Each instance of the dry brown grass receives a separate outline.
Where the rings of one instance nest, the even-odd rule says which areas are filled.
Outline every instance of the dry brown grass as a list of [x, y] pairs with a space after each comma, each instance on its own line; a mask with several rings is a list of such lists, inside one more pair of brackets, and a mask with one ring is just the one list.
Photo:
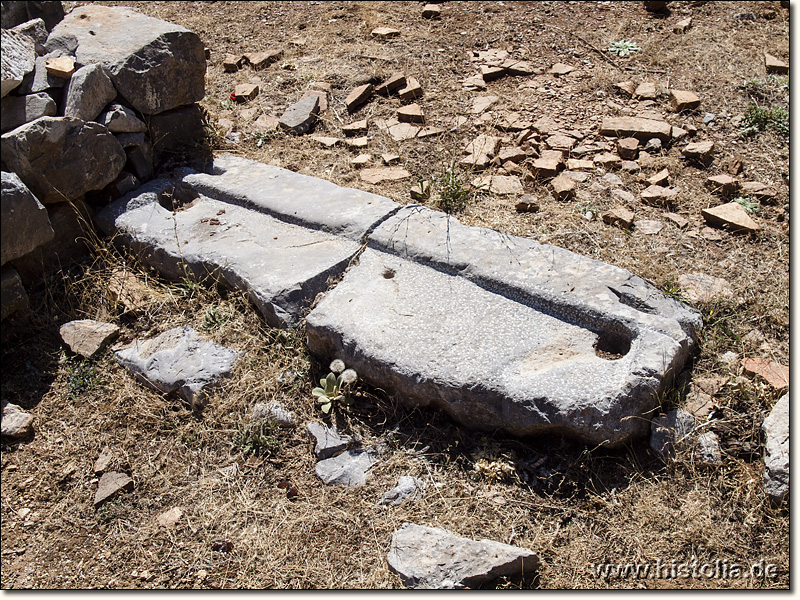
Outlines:
[[[325, 370], [305, 353], [302, 331], [276, 331], [265, 326], [241, 292], [217, 289], [212, 282], [165, 282], [134, 258], [93, 237], [91, 259], [49, 279], [34, 293], [27, 323], [3, 323], [3, 397], [35, 414], [35, 438], [2, 447], [2, 567], [4, 588], [401, 588], [385, 561], [392, 533], [405, 521], [446, 528], [462, 536], [491, 539], [534, 549], [543, 561], [538, 579], [522, 587], [563, 588], [787, 588], [789, 583], [789, 510], [770, 507], [761, 492], [761, 422], [779, 394], [718, 360], [725, 351], [789, 362], [789, 227], [780, 210], [788, 201], [788, 146], [771, 132], [740, 140], [727, 118], [700, 132], [717, 141], [720, 151], [708, 172], [684, 164], [676, 147], [657, 156], [647, 175], [667, 166], [681, 191], [676, 210], [692, 221], [687, 231], [668, 223], [656, 237], [628, 232], [582, 218], [588, 207], [598, 214], [616, 203], [608, 194], [585, 192], [572, 202], [555, 201], [543, 182], [526, 181], [526, 191], [539, 199], [541, 211], [517, 215], [511, 199], [476, 193], [460, 220], [553, 244], [626, 268], [670, 292], [681, 273], [700, 272], [727, 279], [736, 293], [731, 301], [699, 306], [706, 324], [688, 378], [722, 375], [731, 379], [714, 398], [724, 417], [712, 426], [723, 442], [723, 465], [703, 467], [689, 449], [663, 464], [642, 441], [613, 452], [551, 437], [522, 440], [465, 432], [437, 412], [404, 409], [380, 390], [361, 388], [352, 412], [333, 415], [340, 428], [384, 449], [364, 488], [327, 488], [315, 477], [313, 451], [301, 427], [321, 417], [310, 391]], [[702, 95], [702, 111], [742, 114], [752, 100], [738, 88], [744, 80], [763, 79], [761, 51], [788, 57], [788, 18], [777, 2], [706, 3], [672, 2], [673, 14], [665, 20], [647, 16], [637, 3], [445, 3], [441, 22], [421, 21], [418, 3], [370, 2], [207, 3], [142, 2], [136, 8], [194, 29], [212, 51], [204, 106], [211, 126], [211, 147], [408, 202], [408, 181], [376, 186], [362, 183], [349, 161], [358, 153], [344, 148], [322, 149], [314, 140], [277, 133], [259, 139], [236, 107], [225, 102], [234, 86], [258, 74], [263, 80], [261, 95], [246, 107], [277, 116], [314, 81], [329, 81], [335, 90], [317, 134], [341, 136], [341, 126], [356, 119], [393, 116], [398, 100], [378, 98], [350, 117], [341, 102], [355, 84], [402, 70], [418, 78], [426, 92], [420, 103], [434, 126], [470, 112], [473, 93], [461, 89], [460, 80], [474, 72], [467, 52], [488, 47], [512, 47], [514, 54], [544, 68], [559, 60], [580, 66], [585, 76], [564, 82], [537, 75], [555, 94], [517, 88], [524, 79], [508, 78], [490, 84], [486, 93], [501, 96], [498, 108], [524, 112], [532, 121], [549, 114], [593, 137], [599, 117], [613, 113], [606, 100], [637, 108], [613, 89], [614, 81], [650, 79]], [[71, 357], [58, 339], [58, 325], [75, 318], [101, 318], [122, 325], [122, 342], [188, 323], [215, 341], [245, 352], [235, 372], [212, 392], [206, 411], [198, 417], [185, 404], [140, 385], [106, 354], [90, 362]], [[724, 235], [719, 243], [688, 235], [702, 226], [699, 209], [719, 202], [702, 184], [734, 155], [743, 158], [746, 178], [776, 186], [779, 200], [756, 214], [763, 231], [751, 236]], [[695, 560], [776, 563], [779, 576], [766, 580], [595, 578], [590, 564]], [[413, 177], [436, 179], [475, 135], [495, 130], [470, 123], [438, 137], [398, 143], [372, 129], [369, 153], [397, 152]], [[244, 454], [240, 440], [254, 403], [278, 399], [298, 416], [298, 427], [273, 433], [278, 449], [262, 457]], [[132, 473], [136, 490], [95, 511], [94, 459], [106, 444], [115, 453], [112, 468]], [[129, 315], [105, 293], [111, 273], [121, 265], [139, 276], [154, 293], [141, 314]], [[222, 73], [221, 60], [226, 53], [273, 47], [285, 48], [284, 60], [263, 72]], [[398, 507], [379, 507], [376, 501], [406, 473], [422, 478], [430, 486], [422, 500]], [[492, 481], [474, 470], [479, 456], [495, 457], [515, 466], [516, 479]], [[602, 60], [595, 51], [618, 39], [637, 39], [643, 50], [629, 59]], [[397, 25], [404, 33], [390, 43], [371, 40], [368, 31], [379, 25]], [[215, 124], [221, 117], [234, 120], [243, 137], [237, 145], [224, 139]], [[174, 530], [157, 526], [156, 516], [177, 505], [185, 512]], [[686, 10], [695, 23], [683, 37], [669, 33]], [[636, 204], [636, 218], [663, 219], [662, 209]], [[635, 194], [646, 186], [636, 176], [621, 174], [625, 189]], [[684, 403], [680, 386], [661, 398], [666, 408]], [[288, 477], [300, 492], [292, 501], [276, 483]], [[212, 551], [213, 541], [233, 541], [230, 555]], [[742, 340], [753, 328], [763, 333], [765, 345]], [[733, 14], [750, 11], [754, 21], [735, 20]], [[772, 21], [759, 16], [770, 8], [778, 13]]]

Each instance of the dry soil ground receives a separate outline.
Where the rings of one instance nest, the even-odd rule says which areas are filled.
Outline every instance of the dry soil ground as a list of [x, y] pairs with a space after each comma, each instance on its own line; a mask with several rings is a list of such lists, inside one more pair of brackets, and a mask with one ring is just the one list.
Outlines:
[[[532, 122], [546, 116], [584, 137], [582, 143], [606, 143], [597, 131], [603, 117], [654, 111], [718, 144], [714, 161], [707, 169], [685, 164], [677, 144], [644, 161], [641, 174], [617, 173], [636, 200], [628, 205], [638, 220], [661, 220], [664, 228], [655, 235], [611, 226], [584, 214], [600, 214], [620, 202], [587, 181], [570, 201], [555, 200], [545, 182], [525, 178], [524, 187], [540, 204], [539, 212], [516, 213], [515, 198], [469, 192], [459, 220], [537, 239], [627, 268], [669, 294], [687, 294], [677, 283], [681, 274], [699, 273], [727, 279], [732, 294], [715, 301], [690, 303], [702, 311], [705, 325], [698, 352], [679, 386], [660, 399], [664, 408], [691, 403], [698, 382], [706, 382], [718, 418], [705, 426], [719, 435], [723, 454], [721, 466], [704, 467], [690, 449], [664, 464], [641, 441], [614, 452], [557, 438], [518, 439], [466, 432], [438, 413], [405, 410], [379, 390], [359, 388], [354, 408], [333, 416], [340, 428], [386, 447], [384, 458], [363, 488], [324, 487], [314, 474], [313, 452], [301, 429], [256, 433], [247, 417], [255, 401], [280, 400], [304, 422], [322, 417], [310, 393], [323, 368], [308, 359], [301, 332], [269, 330], [240, 294], [193, 283], [166, 283], [97, 239], [90, 261], [55, 276], [32, 296], [33, 309], [27, 320], [4, 325], [2, 394], [35, 415], [34, 439], [2, 446], [2, 579], [4, 588], [402, 588], [385, 561], [392, 532], [407, 521], [527, 547], [539, 553], [543, 563], [536, 581], [498, 583], [499, 587], [584, 588], [786, 588], [789, 583], [789, 513], [766, 502], [761, 488], [763, 440], [759, 425], [781, 393], [759, 378], [742, 374], [741, 358], [762, 357], [789, 364], [789, 145], [780, 109], [788, 109], [788, 77], [766, 77], [763, 52], [789, 61], [789, 12], [777, 2], [671, 2], [669, 14], [648, 14], [640, 2], [442, 2], [440, 20], [423, 19], [421, 2], [136, 2], [137, 10], [186, 26], [200, 35], [210, 52], [207, 81], [208, 146], [408, 202], [410, 186], [420, 179], [434, 180], [434, 196], [441, 191], [441, 180], [466, 143], [482, 132], [509, 135], [494, 127], [511, 110]], [[217, 389], [201, 419], [175, 399], [144, 389], [107, 356], [86, 362], [70, 355], [58, 338], [58, 325], [75, 318], [102, 318], [122, 325], [124, 340], [191, 323], [216, 341], [247, 352], [235, 374]], [[401, 70], [420, 80], [427, 123], [448, 130], [439, 136], [398, 142], [371, 126], [366, 150], [326, 149], [313, 139], [257, 129], [254, 122], [262, 115], [278, 116], [315, 81], [331, 84], [330, 105], [315, 133], [341, 138], [342, 126], [357, 119], [391, 118], [401, 103], [397, 98], [376, 98], [352, 116], [342, 102], [354, 86]], [[769, 203], [746, 198], [761, 229], [752, 235], [706, 230], [699, 210], [725, 202], [704, 187], [706, 177], [727, 172], [740, 160], [740, 180], [768, 183], [777, 194]], [[596, 577], [592, 563], [774, 562], [776, 578], [672, 578]], [[478, 72], [471, 53], [495, 48], [532, 63], [539, 73], [489, 82], [486, 92], [466, 91], [460, 81]], [[132, 475], [136, 489], [95, 510], [93, 463], [106, 445], [113, 453], [112, 467]], [[613, 85], [623, 80], [694, 91], [703, 101], [696, 113], [669, 113], [665, 95], [649, 103], [628, 97]], [[666, 167], [680, 192], [673, 210], [689, 221], [683, 229], [664, 217], [666, 210], [638, 201], [646, 177]], [[111, 270], [124, 265], [147, 283], [146, 309], [129, 314], [106, 294]], [[351, 159], [364, 151], [377, 167], [383, 153], [396, 153], [413, 178], [375, 185], [363, 182]], [[430, 485], [423, 499], [394, 508], [375, 503], [405, 473], [421, 477]], [[223, 56], [269, 48], [284, 50], [281, 60], [262, 71], [223, 72]], [[764, 131], [740, 134], [751, 106], [774, 109]], [[245, 105], [229, 101], [234, 86], [260, 77], [260, 95]], [[610, 42], [635, 41], [642, 50], [623, 58], [604, 51]], [[475, 96], [500, 97], [484, 118], [471, 112]], [[161, 527], [155, 518], [176, 506], [183, 514], [175, 526]], [[395, 27], [401, 35], [381, 42], [369, 34], [377, 26]], [[575, 69], [562, 78], [547, 72], [558, 61]], [[278, 483], [286, 477], [300, 492], [292, 499]], [[685, 33], [673, 33], [674, 24], [689, 16], [693, 23]], [[456, 166], [455, 179], [467, 183], [474, 175]], [[232, 541], [231, 553], [214, 551], [218, 540]]]

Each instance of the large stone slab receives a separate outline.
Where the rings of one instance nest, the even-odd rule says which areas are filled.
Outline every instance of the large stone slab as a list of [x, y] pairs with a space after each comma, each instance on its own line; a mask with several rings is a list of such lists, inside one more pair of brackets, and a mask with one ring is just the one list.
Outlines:
[[390, 569], [399, 574], [404, 584], [409, 588], [424, 589], [455, 589], [478, 586], [495, 581], [501, 577], [507, 577], [518, 581], [532, 577], [538, 568], [539, 562], [538, 556], [530, 550], [490, 540], [477, 541], [457, 536], [444, 529], [406, 523], [393, 534], [387, 560]]
[[637, 117], [608, 117], [603, 120], [600, 130], [600, 135], [623, 137], [634, 137], [642, 141], [646, 141], [654, 137], [666, 142], [670, 140], [671, 132], [671, 128], [670, 124], [662, 121]]
[[76, 199], [88, 191], [101, 189], [114, 180], [122, 169], [126, 160], [124, 150], [107, 128], [99, 124], [69, 117], [41, 117], [1, 136], [0, 145], [4, 163], [13, 170], [43, 204], [61, 202]]
[[187, 326], [174, 328], [152, 338], [135, 341], [114, 353], [116, 361], [128, 369], [142, 381], [167, 394], [175, 392], [191, 403], [193, 408], [200, 409], [204, 406], [205, 388], [231, 372], [239, 356], [238, 352], [201, 338], [193, 328]]
[[72, 37], [77, 38], [76, 62], [81, 66], [99, 63], [104, 65], [116, 88], [132, 107], [144, 114], [155, 114], [201, 100], [205, 95], [204, 79], [206, 66], [204, 45], [198, 36], [186, 28], [144, 15], [128, 8], [89, 5], [75, 8], [53, 29], [48, 40], [48, 48], [58, 45], [59, 40]]
[[647, 432], [649, 422], [642, 416], [655, 407], [655, 394], [683, 364], [694, 345], [701, 322], [699, 314], [669, 298], [627, 271], [557, 248], [483, 229], [464, 226], [445, 214], [409, 205], [383, 223], [369, 237], [369, 246], [358, 262], [306, 318], [309, 350], [324, 359], [339, 357], [359, 372], [360, 377], [393, 392], [407, 404], [439, 406], [466, 426], [482, 429], [500, 428], [516, 435], [556, 432], [571, 434], [592, 443], [619, 444]]
[[183, 181], [191, 185], [201, 193], [212, 198], [251, 207], [280, 219], [361, 242], [364, 236], [379, 222], [398, 209], [400, 205], [387, 198], [359, 190], [341, 187], [324, 180], [300, 174], [284, 169], [229, 155], [214, 158], [211, 174], [193, 173], [184, 176]]
[[24, 255], [53, 238], [54, 234], [46, 209], [34, 196], [16, 174], [2, 171], [2, 182], [1, 211], [3, 234], [0, 238], [1, 242], [1, 253], [0, 264], [4, 265], [8, 262]]
[[789, 434], [790, 425], [789, 414], [789, 393], [782, 396], [762, 424], [762, 428], [765, 438], [765, 447], [763, 483], [766, 494], [774, 503], [779, 503], [785, 498], [789, 491], [789, 457], [790, 453]]
[[[119, 233], [119, 240], [128, 244], [145, 256], [147, 261], [167, 277], [181, 279], [189, 275], [200, 278], [210, 275], [229, 286], [246, 290], [252, 301], [271, 326], [284, 327], [296, 324], [317, 294], [326, 289], [328, 278], [340, 275], [360, 248], [358, 242], [322, 231], [301, 227], [245, 207], [201, 196], [187, 186], [176, 189], [171, 181], [163, 179], [151, 182], [108, 206], [97, 218], [98, 225], [108, 235]], [[171, 210], [174, 198], [177, 210]], [[179, 207], [184, 199], [190, 202]]]

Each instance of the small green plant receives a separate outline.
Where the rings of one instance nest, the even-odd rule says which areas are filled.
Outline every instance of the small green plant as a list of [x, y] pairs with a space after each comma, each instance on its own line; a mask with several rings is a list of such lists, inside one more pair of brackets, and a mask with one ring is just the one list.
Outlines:
[[124, 498], [120, 497], [113, 499], [106, 502], [99, 507], [96, 513], [97, 521], [103, 524], [107, 523], [121, 516], [125, 510]]
[[273, 137], [269, 132], [262, 131], [264, 132], [257, 132], [253, 134], [253, 138], [255, 139], [256, 147], [260, 148], [268, 141]]
[[460, 178], [455, 169], [455, 165], [451, 164], [440, 178], [436, 182], [439, 192], [438, 196], [433, 203], [447, 213], [459, 212], [465, 208], [471, 192], [470, 191], [467, 184]]
[[668, 279], [661, 288], [661, 291], [667, 296], [679, 301], [685, 302], [685, 300], [681, 286], [676, 282], [670, 279]]
[[222, 327], [225, 322], [229, 320], [229, 315], [225, 313], [216, 306], [212, 305], [205, 310], [203, 323], [200, 328], [207, 331], [215, 331]]
[[104, 386], [106, 382], [95, 363], [89, 360], [80, 360], [72, 363], [68, 381], [68, 398], [74, 398], [85, 393]]
[[259, 419], [247, 424], [240, 424], [233, 439], [233, 443], [243, 454], [250, 454], [262, 457], [271, 455], [279, 450], [283, 445], [282, 441], [276, 434], [276, 426], [271, 422], [261, 419]]
[[620, 57], [624, 57], [641, 50], [641, 49], [635, 42], [624, 40], [619, 41], [613, 41], [609, 43], [607, 50], [608, 53], [614, 54]]
[[781, 106], [776, 105], [768, 108], [755, 105], [750, 105], [746, 111], [741, 122], [742, 127], [740, 131], [740, 135], [745, 136], [750, 135], [770, 129], [783, 136], [789, 137], [789, 114], [787, 110]]
[[734, 198], [734, 201], [741, 205], [748, 214], [751, 214], [759, 210], [759, 204], [748, 199], [743, 197]]
[[225, 101], [220, 102], [220, 105], [223, 109], [230, 110], [233, 108], [233, 102], [229, 99], [223, 100]]
[[336, 359], [331, 363], [330, 368], [331, 372], [324, 378], [320, 379], [320, 387], [313, 388], [312, 393], [320, 404], [320, 407], [324, 414], [329, 414], [335, 404], [342, 404], [347, 410], [351, 406], [353, 400], [349, 393], [349, 388], [357, 379], [357, 373], [352, 369], [346, 369], [343, 361]]

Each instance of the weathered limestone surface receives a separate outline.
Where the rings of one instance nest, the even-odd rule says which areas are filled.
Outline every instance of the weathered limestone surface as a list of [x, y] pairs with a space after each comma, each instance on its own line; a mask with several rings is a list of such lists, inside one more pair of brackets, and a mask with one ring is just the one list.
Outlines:
[[399, 574], [404, 584], [409, 588], [426, 589], [456, 589], [477, 586], [494, 581], [503, 576], [518, 580], [532, 577], [538, 567], [539, 559], [535, 553], [527, 549], [489, 540], [477, 541], [457, 536], [443, 529], [405, 523], [393, 535], [387, 559], [390, 569]]
[[20, 96], [9, 96], [3, 99], [2, 104], [2, 125], [0, 129], [4, 133], [42, 116], [55, 116], [57, 113], [57, 107], [55, 102], [52, 97], [45, 93], [35, 93], [30, 95]]
[[340, 275], [361, 246], [357, 242], [322, 231], [301, 227], [244, 207], [201, 196], [189, 190], [193, 203], [173, 212], [169, 203], [176, 193], [171, 182], [163, 179], [154, 181], [113, 203], [98, 216], [98, 225], [108, 235], [118, 232], [130, 244], [148, 256], [147, 261], [167, 277], [179, 279], [191, 274], [200, 278], [210, 274], [232, 287], [245, 289], [270, 325], [281, 327], [293, 325], [319, 292], [325, 291], [328, 277]]
[[52, 48], [72, 37], [77, 39], [76, 61], [80, 67], [96, 63], [104, 65], [117, 90], [133, 107], [144, 114], [154, 114], [202, 100], [205, 92], [204, 78], [206, 66], [204, 46], [198, 35], [183, 27], [143, 15], [129, 8], [90, 5], [75, 8], [53, 29], [48, 40], [47, 48]]
[[2, 39], [2, 53], [0, 53], [0, 97], [4, 97], [12, 90], [21, 84], [25, 75], [34, 70], [36, 54], [34, 41], [30, 37], [18, 32], [2, 29], [0, 35]]
[[203, 194], [215, 199], [251, 207], [287, 221], [361, 242], [364, 236], [379, 222], [401, 206], [387, 198], [356, 189], [341, 187], [327, 181], [293, 172], [288, 170], [228, 155], [214, 158], [212, 175], [200, 173], [187, 174], [182, 180]]
[[789, 457], [790, 453], [789, 434], [790, 425], [789, 414], [789, 393], [781, 397], [763, 423], [762, 427], [765, 437], [765, 468], [763, 478], [763, 483], [766, 494], [775, 503], [781, 502], [789, 492]]
[[1, 136], [0, 145], [5, 164], [14, 171], [43, 204], [74, 200], [90, 190], [101, 189], [115, 179], [125, 164], [125, 153], [121, 146], [107, 128], [97, 123], [69, 117], [41, 117]]
[[229, 374], [233, 368], [239, 356], [238, 352], [201, 338], [195, 330], [188, 326], [174, 328], [155, 337], [144, 340], [136, 340], [126, 347], [115, 352], [116, 360], [142, 380], [157, 389], [167, 394], [176, 392], [192, 404], [193, 409], [203, 408], [205, 388], [220, 378]]
[[[647, 431], [647, 421], [638, 417], [655, 406], [654, 391], [660, 389], [669, 373], [683, 364], [696, 340], [700, 315], [664, 295], [627, 271], [550, 246], [480, 228], [466, 227], [442, 213], [409, 205], [380, 225], [369, 237], [370, 249], [307, 317], [309, 350], [323, 357], [339, 357], [358, 371], [360, 376], [393, 390], [408, 403], [439, 406], [469, 427], [501, 428], [520, 436], [549, 430], [573, 434], [590, 441], [617, 444]], [[613, 360], [599, 356], [595, 348], [621, 357]]]

